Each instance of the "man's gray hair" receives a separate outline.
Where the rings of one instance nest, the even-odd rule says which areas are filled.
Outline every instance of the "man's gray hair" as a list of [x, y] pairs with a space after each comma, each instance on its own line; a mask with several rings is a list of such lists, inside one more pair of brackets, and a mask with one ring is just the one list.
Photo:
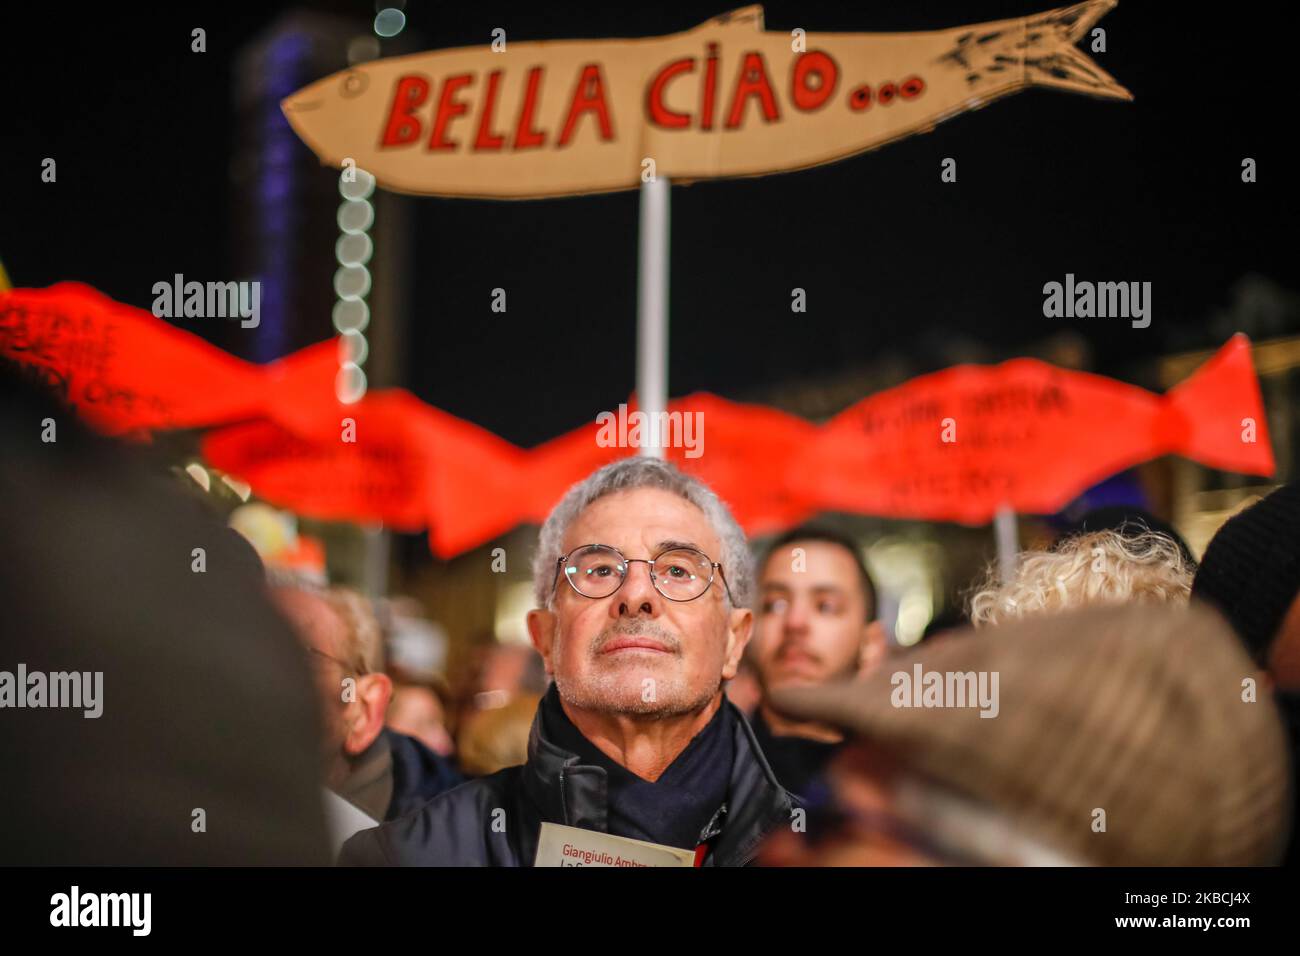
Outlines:
[[606, 465], [571, 487], [543, 524], [532, 563], [537, 607], [552, 608], [557, 561], [564, 555], [562, 542], [570, 526], [586, 508], [599, 499], [616, 492], [646, 488], [659, 488], [677, 495], [694, 505], [703, 512], [721, 543], [722, 555], [710, 557], [722, 564], [722, 575], [715, 579], [713, 587], [721, 585], [724, 576], [738, 607], [751, 608], [754, 579], [753, 558], [745, 535], [724, 503], [707, 485], [660, 458], [628, 457]]

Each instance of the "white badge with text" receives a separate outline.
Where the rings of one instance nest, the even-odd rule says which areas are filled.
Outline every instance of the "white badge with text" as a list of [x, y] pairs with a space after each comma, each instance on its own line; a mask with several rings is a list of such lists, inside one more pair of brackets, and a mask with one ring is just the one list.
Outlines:
[[695, 851], [610, 835], [605, 833], [544, 822], [541, 826], [534, 866], [541, 867], [596, 866], [601, 867], [694, 867]]

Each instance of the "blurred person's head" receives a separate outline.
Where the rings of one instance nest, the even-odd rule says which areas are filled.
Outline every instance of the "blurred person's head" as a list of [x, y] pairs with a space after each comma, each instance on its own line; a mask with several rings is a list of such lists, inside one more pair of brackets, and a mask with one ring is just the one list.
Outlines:
[[595, 714], [660, 718], [697, 713], [720, 702], [721, 683], [734, 676], [751, 631], [752, 564], [745, 537], [727, 508], [708, 487], [662, 460], [637, 456], [609, 464], [571, 488], [543, 525], [534, 562], [534, 582], [538, 608], [528, 613], [529, 632], [566, 706]]
[[[250, 545], [167, 473], [153, 446], [126, 446], [89, 433], [72, 411], [20, 380], [0, 361], [0, 566], [0, 603], [4, 608], [5, 671], [20, 665], [51, 676], [102, 675], [97, 715], [87, 720], [81, 711], [29, 705], [0, 713], [0, 754], [4, 755], [4, 784], [0, 788], [0, 864], [73, 866], [326, 865], [330, 849], [319, 787], [318, 720], [310, 674], [296, 639], [266, 597], [261, 563]], [[42, 422], [57, 427], [57, 440], [38, 440]], [[0, 324], [23, 322], [20, 310], [0, 317]]]
[[520, 693], [539, 694], [544, 692], [548, 683], [543, 661], [533, 647], [523, 644], [494, 643], [484, 648], [482, 663], [476, 683], [474, 699], [475, 706], [481, 709], [496, 706]]
[[530, 730], [542, 695], [533, 693], [522, 693], [507, 700], [503, 704], [476, 711], [466, 719], [458, 734], [459, 766], [469, 776], [485, 776], [505, 768], [526, 763]]
[[854, 541], [827, 529], [798, 528], [781, 536], [771, 545], [758, 569], [759, 604], [751, 653], [764, 688], [820, 683], [868, 672], [883, 660], [887, 646], [886, 634], [876, 617], [877, 591]]
[[393, 730], [413, 737], [435, 752], [445, 757], [452, 755], [456, 748], [446, 725], [446, 714], [442, 699], [432, 686], [422, 683], [399, 683], [394, 685], [385, 724]]
[[1291, 692], [1300, 691], [1300, 484], [1287, 484], [1229, 519], [1209, 543], [1193, 584], [1192, 597], [1211, 603], [1225, 614], [1256, 660], [1267, 669], [1278, 689]]
[[[782, 831], [765, 848], [759, 861], [779, 865], [1266, 865], [1278, 861], [1290, 820], [1289, 770], [1283, 728], [1270, 694], [1257, 697], [1246, 689], [1258, 673], [1221, 617], [1200, 607], [1099, 607], [1000, 625], [993, 634], [948, 635], [911, 650], [864, 681], [775, 692], [783, 711], [845, 727], [853, 736], [827, 771], [828, 788], [810, 799], [806, 836]], [[974, 679], [993, 689], [994, 710], [983, 709], [960, 691]]]
[[364, 597], [343, 588], [318, 589], [302, 586], [274, 587], [272, 592], [276, 604], [293, 627], [309, 653], [313, 666], [325, 730], [326, 784], [337, 788], [351, 771], [353, 761], [367, 751], [381, 733], [392, 692], [392, 681], [383, 671], [382, 632]]
[[1018, 556], [1016, 569], [1008, 581], [999, 580], [997, 568], [992, 566], [970, 601], [970, 620], [977, 628], [1026, 617], [1090, 606], [1141, 603], [1184, 605], [1188, 602], [1194, 568], [1174, 540], [1159, 532], [1122, 533], [1114, 529], [1079, 534], [1058, 542], [1048, 551], [1025, 551]]
[[1145, 509], [1128, 505], [1107, 505], [1089, 510], [1076, 518], [1060, 525], [1060, 531], [1054, 545], [1084, 533], [1112, 530], [1125, 536], [1135, 538], [1150, 532], [1162, 534], [1171, 539], [1181, 552], [1186, 564], [1194, 570], [1197, 563], [1190, 547], [1174, 526]]

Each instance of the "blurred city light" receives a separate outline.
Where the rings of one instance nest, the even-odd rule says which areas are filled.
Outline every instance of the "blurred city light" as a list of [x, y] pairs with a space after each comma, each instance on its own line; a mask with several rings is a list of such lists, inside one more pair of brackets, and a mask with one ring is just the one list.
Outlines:
[[341, 403], [351, 404], [360, 400], [365, 394], [367, 385], [365, 373], [359, 366], [350, 362], [342, 364], [336, 379], [336, 396]]
[[397, 9], [389, 7], [379, 11], [374, 22], [374, 31], [378, 36], [386, 38], [394, 37], [404, 28], [406, 20], [404, 13]]
[[367, 231], [373, 223], [374, 213], [372, 205], [367, 200], [347, 200], [340, 205], [337, 218], [339, 227], [344, 233], [357, 233]]
[[367, 303], [362, 299], [350, 299], [337, 301], [333, 310], [333, 324], [336, 330], [341, 333], [354, 330], [359, 332], [365, 330], [369, 323], [369, 311]]

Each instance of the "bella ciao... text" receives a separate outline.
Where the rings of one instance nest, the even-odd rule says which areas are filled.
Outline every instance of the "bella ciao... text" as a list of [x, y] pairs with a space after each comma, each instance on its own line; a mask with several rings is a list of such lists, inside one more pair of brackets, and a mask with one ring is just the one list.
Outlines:
[[[430, 108], [428, 137], [418, 112], [430, 102], [435, 83], [420, 73], [405, 74], [397, 80], [379, 148], [409, 147], [422, 139], [427, 152], [469, 150], [476, 152], [520, 151], [548, 145], [562, 149], [572, 141], [582, 119], [590, 112], [602, 142], [613, 142], [615, 131], [604, 73], [599, 62], [581, 65], [570, 82], [569, 106], [557, 137], [555, 131], [537, 127], [536, 106], [549, 78], [545, 66], [533, 66], [526, 74], [506, 75], [514, 71], [465, 72], [446, 76]], [[831, 55], [814, 49], [794, 57], [787, 82], [776, 82], [761, 52], [745, 52], [733, 77], [720, 77], [717, 43], [709, 43], [705, 56], [674, 59], [652, 74], [642, 100], [649, 123], [662, 129], [741, 130], [748, 116], [758, 113], [766, 123], [780, 122], [785, 108], [811, 114], [831, 103], [841, 84], [841, 70]], [[858, 112], [920, 97], [927, 84], [914, 74], [897, 83], [885, 82], [876, 87], [860, 83], [844, 93], [847, 110]], [[664, 102], [669, 85], [692, 82], [698, 85], [698, 108], [692, 111], [670, 109]], [[496, 116], [499, 91], [508, 83], [518, 83], [524, 92], [516, 118]], [[474, 108], [479, 121], [472, 139], [452, 126]], [[758, 109], [747, 109], [752, 100]]]

